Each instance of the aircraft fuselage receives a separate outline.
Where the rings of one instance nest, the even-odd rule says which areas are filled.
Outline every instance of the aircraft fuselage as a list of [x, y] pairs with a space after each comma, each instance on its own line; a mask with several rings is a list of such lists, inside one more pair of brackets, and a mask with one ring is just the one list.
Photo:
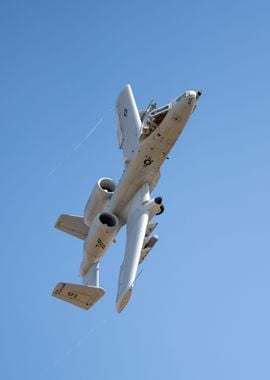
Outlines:
[[130, 201], [143, 184], [148, 183], [152, 191], [158, 181], [160, 168], [172, 148], [177, 140], [195, 106], [197, 94], [195, 91], [188, 91], [172, 102], [168, 112], [159, 126], [154, 130], [150, 136], [143, 140], [125, 169], [113, 195], [108, 205], [108, 210], [117, 216], [122, 226], [126, 221], [126, 208]]

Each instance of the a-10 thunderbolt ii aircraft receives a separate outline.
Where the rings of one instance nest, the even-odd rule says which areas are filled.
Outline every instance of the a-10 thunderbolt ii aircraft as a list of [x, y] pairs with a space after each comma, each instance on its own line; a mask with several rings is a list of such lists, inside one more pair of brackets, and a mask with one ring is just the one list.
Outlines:
[[122, 149], [125, 169], [117, 185], [111, 178], [103, 178], [99, 179], [93, 189], [84, 211], [84, 216], [77, 216], [61, 214], [56, 223], [55, 227], [84, 241], [84, 249], [80, 272], [83, 285], [64, 283], [58, 283], [53, 291], [52, 295], [87, 310], [96, 303], [106, 292], [99, 285], [99, 262], [121, 228], [126, 225], [126, 243], [124, 259], [120, 268], [116, 301], [116, 307], [119, 314], [124, 308], [130, 299], [136, 278], [138, 267], [143, 260], [158, 240], [157, 235], [151, 235], [157, 223], [150, 223], [153, 217], [162, 213], [164, 209], [161, 197], [152, 198], [151, 194], [160, 177], [160, 168], [177, 140], [189, 118], [196, 106], [196, 102], [201, 95], [201, 91], [187, 91], [168, 104], [159, 108], [152, 102], [146, 110], [138, 111], [130, 85], [126, 85], [119, 94], [116, 103], [117, 130], [119, 147]]

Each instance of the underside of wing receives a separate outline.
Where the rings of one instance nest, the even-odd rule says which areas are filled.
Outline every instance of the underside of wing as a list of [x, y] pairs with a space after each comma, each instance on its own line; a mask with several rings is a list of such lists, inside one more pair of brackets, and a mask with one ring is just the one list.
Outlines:
[[71, 235], [80, 239], [85, 240], [88, 234], [89, 228], [84, 222], [84, 218], [80, 216], [76, 216], [64, 214], [63, 214], [61, 215], [60, 215], [55, 225], [55, 229], [56, 228]]
[[117, 311], [121, 312], [128, 302], [131, 295], [132, 290], [136, 278], [137, 270], [140, 261], [141, 255], [145, 234], [146, 229], [148, 221], [148, 214], [139, 214], [139, 211], [130, 219], [127, 225], [127, 239], [126, 244], [125, 257], [120, 270], [119, 280], [119, 284], [117, 302]]
[[126, 165], [129, 162], [134, 152], [138, 145], [140, 130], [141, 122], [139, 114], [132, 91], [130, 85], [126, 85], [122, 90], [117, 98], [115, 110], [116, 111], [117, 131], [119, 147], [123, 151], [124, 161]]
[[145, 185], [138, 191], [133, 200], [129, 210], [126, 228], [126, 244], [124, 260], [121, 266], [119, 277], [117, 300], [117, 311], [121, 312], [129, 301], [136, 277], [138, 266], [140, 261], [141, 253], [144, 243], [146, 233], [150, 232], [151, 226], [147, 232], [147, 227], [149, 219], [149, 215], [143, 206], [143, 202], [146, 198], [146, 195], [149, 199], [149, 186]]

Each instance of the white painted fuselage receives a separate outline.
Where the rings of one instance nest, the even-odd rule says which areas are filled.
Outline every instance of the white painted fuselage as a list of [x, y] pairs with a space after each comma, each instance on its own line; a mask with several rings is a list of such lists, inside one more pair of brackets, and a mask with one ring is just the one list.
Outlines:
[[197, 92], [193, 91], [187, 91], [171, 103], [169, 110], [162, 122], [152, 133], [152, 134], [143, 140], [135, 152], [123, 173], [112, 197], [108, 205], [108, 210], [118, 217], [120, 226], [126, 223], [127, 206], [136, 193], [145, 183], [149, 183], [151, 192], [159, 180], [160, 173], [160, 168], [169, 153], [176, 142], [193, 110], [196, 104]]

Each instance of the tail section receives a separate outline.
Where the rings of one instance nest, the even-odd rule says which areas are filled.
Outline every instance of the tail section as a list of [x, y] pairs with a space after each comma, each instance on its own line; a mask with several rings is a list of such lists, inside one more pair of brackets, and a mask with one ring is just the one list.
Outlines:
[[80, 216], [69, 215], [65, 214], [61, 214], [56, 222], [55, 227], [56, 228], [71, 235], [83, 240], [85, 240], [88, 234], [89, 228], [84, 222], [84, 218]]
[[97, 262], [92, 264], [85, 276], [82, 277], [83, 285], [72, 284], [68, 283], [58, 283], [52, 292], [52, 296], [56, 297], [62, 300], [87, 310], [95, 304], [105, 293], [103, 289], [99, 287], [99, 262]]

